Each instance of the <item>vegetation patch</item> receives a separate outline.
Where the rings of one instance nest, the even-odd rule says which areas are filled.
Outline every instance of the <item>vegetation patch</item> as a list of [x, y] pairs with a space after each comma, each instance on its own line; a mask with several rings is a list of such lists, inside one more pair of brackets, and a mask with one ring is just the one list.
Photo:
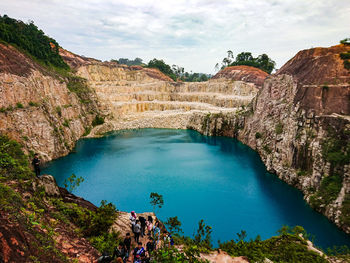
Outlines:
[[283, 126], [282, 122], [280, 122], [276, 124], [275, 129], [276, 134], [278, 135], [283, 133]]
[[341, 215], [340, 218], [341, 222], [347, 225], [350, 225], [350, 194], [348, 193], [347, 193], [344, 198], [342, 205], [341, 211]]
[[258, 139], [262, 138], [262, 134], [260, 132], [256, 132], [255, 134], [255, 138]]
[[28, 179], [33, 178], [34, 174], [29, 167], [28, 158], [23, 152], [20, 144], [15, 141], [10, 139], [6, 136], [0, 135], [0, 173], [1, 177], [4, 177], [8, 179]]
[[92, 122], [92, 125], [93, 127], [104, 124], [105, 121], [103, 116], [97, 115], [96, 115]]
[[33, 21], [28, 22], [30, 23], [25, 23], [19, 20], [13, 19], [5, 15], [0, 17], [0, 40], [14, 45], [27, 52], [34, 57], [39, 60], [43, 63], [47, 65], [51, 65], [56, 67], [65, 69], [69, 69], [69, 66], [64, 62], [62, 58], [59, 54], [59, 46], [57, 42], [53, 39], [45, 35], [43, 31], [36, 26]]
[[322, 179], [320, 187], [313, 196], [310, 197], [310, 203], [313, 208], [321, 208], [329, 204], [336, 199], [339, 194], [340, 191], [342, 186], [342, 176], [338, 174], [335, 174], [330, 176], [326, 176]]
[[83, 104], [87, 104], [92, 102], [91, 97], [91, 91], [87, 84], [87, 83], [86, 79], [76, 76], [70, 75], [69, 74], [68, 79], [67, 88], [72, 92], [74, 92], [78, 97]]
[[232, 256], [247, 256], [250, 262], [264, 262], [265, 257], [274, 262], [317, 262], [324, 263], [328, 262], [325, 258], [313, 251], [308, 250], [305, 240], [298, 235], [303, 234], [305, 237], [305, 231], [301, 226], [297, 226], [291, 230], [289, 227], [284, 227], [279, 231], [281, 235], [262, 241], [259, 235], [255, 240], [245, 241], [246, 235], [245, 231], [241, 231], [241, 233], [237, 233], [238, 238], [235, 240], [228, 241], [224, 243], [220, 243], [219, 248], [225, 251]]

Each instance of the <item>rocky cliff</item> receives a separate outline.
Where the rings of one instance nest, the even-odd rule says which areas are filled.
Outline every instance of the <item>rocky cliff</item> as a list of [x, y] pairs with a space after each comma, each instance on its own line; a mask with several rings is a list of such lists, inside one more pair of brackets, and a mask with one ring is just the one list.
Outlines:
[[[133, 128], [186, 128], [192, 115], [199, 112], [211, 113], [230, 112], [234, 112], [239, 108], [246, 106], [253, 98], [257, 94], [258, 88], [254, 82], [247, 82], [239, 80], [226, 79], [222, 78], [198, 83], [184, 83], [170, 82], [169, 79], [157, 70], [138, 67], [128, 67], [112, 63], [92, 63], [94, 64], [84, 65], [77, 68], [77, 74], [86, 79], [90, 88], [96, 92], [100, 105], [100, 109], [107, 118], [105, 124], [92, 130], [90, 136], [99, 135], [111, 130], [115, 130]], [[241, 70], [237, 67], [236, 71]], [[243, 67], [242, 71], [247, 69]]]
[[332, 221], [345, 231], [350, 234], [349, 210], [350, 198], [350, 118], [349, 114], [350, 94], [349, 71], [345, 68], [339, 54], [350, 50], [350, 46], [341, 45], [329, 48], [318, 48], [301, 51], [274, 75], [267, 77], [261, 89], [247, 110], [232, 114], [210, 115], [199, 114], [193, 117], [188, 127], [209, 135], [220, 135], [236, 137], [244, 143], [257, 150], [269, 171], [277, 174], [279, 178], [300, 189], [311, 206], [324, 214]]
[[[39, 64], [13, 47], [9, 45], [0, 44], [0, 132], [7, 135], [23, 144], [28, 152], [38, 152], [44, 160], [49, 160], [57, 158], [70, 152], [78, 139], [82, 136], [97, 112], [97, 107], [94, 92], [86, 89], [84, 82], [79, 79], [61, 75], [53, 70]], [[77, 94], [77, 87], [79, 87], [81, 92]], [[84, 101], [83, 95], [89, 98]]]

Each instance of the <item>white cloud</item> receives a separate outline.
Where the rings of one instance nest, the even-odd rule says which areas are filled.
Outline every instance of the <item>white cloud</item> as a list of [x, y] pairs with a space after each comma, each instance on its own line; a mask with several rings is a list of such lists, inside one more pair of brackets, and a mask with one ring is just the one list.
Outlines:
[[32, 20], [49, 35], [57, 40], [63, 47], [76, 53], [104, 60], [122, 57], [140, 57], [147, 61], [155, 57], [162, 58], [168, 63], [184, 66], [187, 71], [204, 72], [212, 73], [215, 64], [225, 56], [227, 50], [231, 50], [236, 54], [243, 51], [250, 51], [255, 55], [266, 53], [277, 62], [279, 68], [299, 50], [317, 46], [328, 46], [336, 44], [342, 38], [349, 37], [350, 19], [350, 2], [346, 0], [234, 0], [175, 1], [135, 0], [91, 0], [77, 1], [49, 0], [45, 1], [35, 0], [1, 0], [0, 5], [0, 12], [24, 21]]

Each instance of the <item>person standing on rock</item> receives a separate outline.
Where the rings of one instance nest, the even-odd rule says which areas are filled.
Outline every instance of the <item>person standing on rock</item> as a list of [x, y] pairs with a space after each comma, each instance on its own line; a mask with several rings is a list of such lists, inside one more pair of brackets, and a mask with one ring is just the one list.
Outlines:
[[137, 221], [136, 219], [136, 223], [134, 225], [133, 232], [134, 230], [135, 242], [137, 243], [139, 242], [139, 238], [141, 233], [141, 226], [138, 219]]
[[36, 152], [32, 161], [32, 165], [33, 165], [36, 176], [37, 177], [41, 176], [40, 175], [40, 161], [39, 156]]
[[146, 219], [142, 216], [140, 216], [139, 219], [141, 226], [141, 236], [142, 238], [145, 234], [146, 224]]
[[135, 224], [137, 219], [137, 215], [136, 215], [135, 211], [131, 211], [131, 214], [129, 218], [130, 219], [132, 232], [134, 233], [133, 228], [134, 230], [134, 226]]
[[153, 224], [153, 220], [152, 216], [148, 216], [148, 219], [146, 223], [147, 224], [148, 234], [149, 235], [151, 236], [152, 234]]
[[130, 233], [126, 233], [126, 236], [124, 240], [124, 244], [128, 252], [128, 254], [130, 254], [131, 244], [131, 240]]

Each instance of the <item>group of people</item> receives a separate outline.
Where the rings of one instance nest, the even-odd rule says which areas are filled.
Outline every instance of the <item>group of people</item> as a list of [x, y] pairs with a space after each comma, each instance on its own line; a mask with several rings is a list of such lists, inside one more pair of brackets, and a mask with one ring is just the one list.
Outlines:
[[[148, 215], [147, 219], [142, 216], [137, 217], [135, 211], [132, 211], [129, 218], [130, 219], [131, 227], [132, 233], [133, 231], [135, 241], [138, 245], [133, 252], [133, 263], [149, 262], [151, 258], [153, 250], [156, 250], [159, 244], [161, 237], [163, 238], [164, 245], [171, 247], [174, 243], [174, 242], [170, 234], [164, 229], [162, 236], [161, 235], [161, 228], [160, 223], [158, 220], [153, 224], [153, 217]], [[148, 235], [148, 241], [146, 244], [146, 248], [144, 248], [142, 242], [140, 242], [140, 236], [143, 237], [145, 236]]]
[[[163, 235], [161, 235], [161, 228], [159, 220], [153, 223], [153, 217], [148, 215], [147, 219], [142, 216], [137, 217], [136, 213], [132, 211], [129, 218], [131, 225], [131, 230], [133, 234], [133, 238], [136, 245], [132, 250], [132, 238], [130, 233], [126, 233], [126, 235], [122, 243], [121, 241], [118, 246], [114, 251], [112, 256], [104, 255], [99, 258], [98, 262], [111, 262], [114, 260], [119, 263], [133, 262], [134, 263], [145, 263], [150, 262], [152, 258], [152, 253], [160, 246], [161, 237], [163, 237], [164, 245], [169, 247], [175, 244], [170, 234], [168, 234], [166, 230], [163, 231]], [[147, 242], [144, 248], [142, 242], [140, 242], [140, 237], [144, 237], [147, 236]]]

